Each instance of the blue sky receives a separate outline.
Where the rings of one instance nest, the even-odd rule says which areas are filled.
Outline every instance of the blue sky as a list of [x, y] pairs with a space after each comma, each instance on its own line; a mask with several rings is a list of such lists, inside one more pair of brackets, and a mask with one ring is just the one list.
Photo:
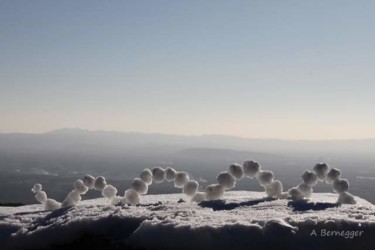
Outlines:
[[65, 127], [77, 127], [95, 130], [109, 130], [155, 132], [178, 134], [224, 134], [251, 137], [298, 139], [338, 139], [375, 137], [375, 48], [375, 32], [373, 26], [375, 22], [375, 1], [365, 1], [180, 1], [2, 1], [0, 8], [0, 132], [42, 132]]

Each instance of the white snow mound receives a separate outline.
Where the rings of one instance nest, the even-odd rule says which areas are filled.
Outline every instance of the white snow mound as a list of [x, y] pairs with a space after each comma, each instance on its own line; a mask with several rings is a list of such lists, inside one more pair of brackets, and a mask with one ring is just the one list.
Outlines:
[[[224, 193], [223, 200], [203, 201], [199, 203], [187, 201], [178, 202], [185, 194], [144, 195], [140, 204], [136, 205], [121, 204], [122, 198], [118, 197], [115, 201], [121, 205], [110, 205], [106, 198], [81, 201], [77, 206], [58, 209], [54, 211], [46, 211], [42, 204], [17, 207], [0, 207], [0, 249], [51, 249], [55, 246], [59, 246], [63, 249], [97, 249], [96, 247], [116, 249], [276, 249], [279, 245], [286, 249], [313, 249], [317, 246], [321, 249], [349, 249], [361, 246], [361, 249], [372, 249], [374, 241], [373, 236], [375, 232], [375, 205], [355, 196], [356, 204], [336, 205], [338, 193], [313, 193], [309, 201], [294, 201], [286, 199], [273, 199], [265, 196], [264, 192], [233, 191]], [[139, 194], [130, 188], [125, 194], [127, 201], [139, 199]], [[213, 183], [212, 190], [206, 195], [222, 195], [222, 186]], [[324, 229], [339, 232], [340, 236], [330, 237], [319, 236]], [[198, 191], [193, 198], [199, 200], [205, 195]], [[351, 199], [348, 193], [340, 193], [341, 199]], [[46, 204], [60, 206], [49, 198]], [[357, 231], [362, 232], [360, 236], [354, 236]], [[311, 236], [313, 229], [318, 236]], [[115, 244], [110, 246], [104, 244]]]

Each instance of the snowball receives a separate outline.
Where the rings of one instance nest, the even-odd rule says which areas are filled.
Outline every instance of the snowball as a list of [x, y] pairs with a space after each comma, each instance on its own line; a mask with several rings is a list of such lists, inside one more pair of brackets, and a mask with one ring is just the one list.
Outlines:
[[42, 190], [42, 185], [38, 183], [36, 184], [35, 184], [31, 190], [33, 193], [36, 193]]
[[83, 179], [83, 181], [84, 185], [90, 189], [92, 189], [94, 186], [95, 178], [92, 176], [88, 174], [86, 174]]
[[72, 190], [68, 195], [67, 198], [71, 199], [74, 203], [75, 204], [76, 204], [81, 200], [81, 196], [80, 195], [76, 190]]
[[127, 204], [128, 202], [125, 196], [124, 197], [120, 197], [120, 200], [122, 204]]
[[261, 167], [259, 163], [257, 162], [252, 160], [248, 160], [243, 163], [243, 166], [244, 174], [248, 177], [252, 178], [256, 176], [259, 172]]
[[143, 180], [139, 178], [136, 178], [132, 181], [131, 185], [134, 190], [140, 194], [146, 194], [148, 190], [148, 186]]
[[207, 185], [206, 192], [206, 199], [209, 200], [216, 200], [221, 199], [224, 193], [224, 189], [221, 185], [217, 184], [212, 184], [208, 186]]
[[61, 207], [68, 207], [76, 205], [81, 199], [81, 197], [79, 193], [75, 190], [72, 190], [67, 196], [61, 205]]
[[167, 181], [169, 182], [173, 181], [176, 177], [177, 172], [176, 171], [176, 170], [170, 167], [167, 167], [165, 171], [165, 175], [167, 176], [165, 176]]
[[288, 192], [283, 192], [279, 194], [277, 198], [280, 199], [284, 199], [288, 198], [289, 194]]
[[35, 195], [36, 200], [40, 202], [41, 203], [45, 203], [47, 199], [47, 194], [43, 191], [38, 191]]
[[200, 202], [206, 199], [206, 193], [202, 192], [196, 192], [191, 199], [192, 202]]
[[356, 202], [354, 196], [347, 192], [342, 192], [341, 194], [340, 192], [338, 198], [337, 203], [344, 204], [356, 204]]
[[334, 192], [339, 193], [345, 192], [348, 191], [349, 187], [349, 183], [347, 179], [338, 179], [340, 180], [335, 180], [332, 185]]
[[102, 195], [105, 197], [109, 199], [113, 199], [115, 196], [116, 198], [117, 190], [114, 186], [110, 185], [106, 185], [103, 189], [102, 191]]
[[126, 202], [132, 204], [138, 204], [140, 201], [140, 197], [138, 193], [134, 190], [133, 189], [129, 189], [125, 191], [125, 194]]
[[313, 191], [312, 187], [304, 183], [302, 183], [297, 186], [298, 189], [302, 194], [305, 198], [307, 198], [311, 197]]
[[183, 188], [183, 193], [189, 196], [193, 196], [196, 192], [198, 190], [199, 184], [198, 182], [194, 180], [191, 180], [185, 184]]
[[184, 187], [184, 186], [190, 179], [188, 174], [186, 173], [188, 172], [177, 172], [176, 177], [174, 181], [174, 183], [175, 187], [180, 188]]
[[94, 187], [95, 189], [100, 191], [105, 187], [107, 183], [106, 184], [106, 179], [102, 176], [97, 177], [95, 178]]
[[274, 180], [276, 181], [272, 181], [271, 184], [267, 185], [265, 188], [266, 193], [268, 197], [279, 197], [281, 194], [283, 190], [283, 186], [281, 182], [278, 180]]
[[230, 164], [229, 170], [229, 172], [236, 180], [240, 180], [244, 175], [244, 171], [242, 166], [236, 163], [235, 163], [231, 165]]
[[317, 176], [318, 180], [320, 181], [324, 181], [326, 179], [329, 168], [329, 166], [325, 163], [318, 163], [314, 166], [313, 170]]
[[274, 178], [274, 176], [273, 172], [268, 170], [263, 170], [265, 171], [260, 171], [256, 178], [257, 178], [261, 186], [266, 186], [270, 184], [271, 184]]
[[296, 201], [301, 200], [305, 199], [304, 198], [303, 194], [302, 193], [298, 188], [294, 187], [290, 189], [289, 188], [288, 192], [292, 200]]
[[339, 169], [333, 168], [332, 169], [331, 168], [327, 174], [327, 178], [326, 182], [329, 184], [331, 184], [336, 180], [338, 180], [341, 176], [341, 171]]
[[163, 168], [159, 167], [156, 167], [152, 169], [153, 181], [153, 182], [158, 183], [162, 183], [165, 179], [165, 170]]
[[59, 209], [61, 207], [61, 203], [60, 203], [53, 199], [47, 199], [44, 205], [44, 209], [47, 210], [52, 210]]
[[235, 183], [236, 183], [235, 179], [230, 173], [226, 172], [222, 172], [217, 176], [217, 180], [219, 184], [220, 185], [225, 189], [231, 189], [235, 187]]
[[152, 182], [152, 173], [150, 169], [145, 169], [141, 172], [140, 177], [140, 179], [148, 185], [150, 185]]
[[318, 178], [316, 174], [313, 172], [309, 170], [306, 170], [302, 176], [301, 176], [305, 184], [312, 187], [316, 185], [317, 183]]
[[76, 203], [70, 198], [68, 197], [62, 202], [61, 207], [64, 208], [74, 206]]
[[121, 201], [122, 197], [118, 196], [113, 197], [110, 201], [110, 204], [113, 205], [117, 205], [121, 203]]
[[76, 180], [74, 184], [74, 187], [77, 192], [81, 194], [85, 194], [88, 190], [88, 187], [85, 185], [84, 184], [82, 180]]

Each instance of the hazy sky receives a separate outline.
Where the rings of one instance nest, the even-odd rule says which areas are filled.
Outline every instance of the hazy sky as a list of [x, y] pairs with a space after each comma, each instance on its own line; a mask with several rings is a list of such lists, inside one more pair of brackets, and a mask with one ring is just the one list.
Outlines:
[[0, 0], [0, 132], [42, 132], [65, 127], [77, 127], [89, 129], [154, 132], [181, 134], [223, 134], [253, 137], [300, 139], [366, 138], [375, 136], [375, 1], [322, 0], [318, 1], [264, 1], [217, 1], [170, 1], [92, 1], [34, 1]]

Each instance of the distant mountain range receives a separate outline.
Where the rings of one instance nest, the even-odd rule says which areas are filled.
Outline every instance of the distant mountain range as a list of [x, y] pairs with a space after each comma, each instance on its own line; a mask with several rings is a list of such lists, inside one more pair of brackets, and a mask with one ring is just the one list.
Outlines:
[[356, 154], [373, 154], [375, 151], [375, 139], [339, 140], [292, 140], [270, 139], [255, 139], [221, 135], [211, 135], [191, 136], [151, 133], [129, 132], [97, 131], [92, 131], [81, 129], [70, 129], [61, 129], [41, 134], [26, 134], [22, 133], [12, 134], [0, 134], [0, 149], [19, 149], [52, 150], [78, 150], [83, 147], [88, 147], [94, 150], [105, 150], [109, 148], [112, 150], [120, 150], [132, 148], [159, 148], [159, 150], [176, 150], [190, 148], [208, 148], [225, 149], [282, 154], [294, 154], [299, 152], [308, 153], [338, 153], [343, 154], [347, 153]]

